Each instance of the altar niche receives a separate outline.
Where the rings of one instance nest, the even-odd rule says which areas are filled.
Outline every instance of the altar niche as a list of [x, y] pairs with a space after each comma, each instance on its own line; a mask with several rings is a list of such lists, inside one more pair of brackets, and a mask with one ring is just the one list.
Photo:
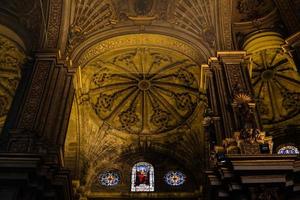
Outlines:
[[154, 168], [150, 163], [144, 162], [140, 162], [136, 164], [135, 164], [132, 169], [131, 182], [131, 191], [134, 192], [150, 192], [154, 191]]

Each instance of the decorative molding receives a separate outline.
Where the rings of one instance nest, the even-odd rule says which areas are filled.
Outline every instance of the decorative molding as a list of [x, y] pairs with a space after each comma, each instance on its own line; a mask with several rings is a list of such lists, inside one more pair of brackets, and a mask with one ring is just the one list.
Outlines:
[[221, 25], [220, 31], [222, 32], [220, 34], [222, 38], [221, 42], [223, 47], [223, 50], [233, 50], [233, 46], [231, 26], [232, 22], [232, 0], [220, 0], [220, 4], [219, 9], [220, 11], [218, 17], [219, 17], [221, 21], [220, 25]]
[[203, 55], [198, 51], [192, 47], [188, 44], [175, 38], [168, 36], [153, 34], [132, 34], [128, 35], [120, 36], [106, 40], [95, 45], [85, 51], [78, 59], [78, 64], [82, 66], [86, 65], [90, 61], [97, 56], [98, 56], [112, 50], [123, 49], [129, 48], [135, 46], [155, 46], [163, 48], [168, 49], [174, 50], [185, 55], [190, 58], [195, 62], [200, 63], [204, 61], [204, 58], [208, 55]]
[[21, 72], [22, 66], [25, 61], [25, 55], [23, 51], [12, 41], [5, 37], [0, 35], [0, 132], [4, 124], [9, 110], [17, 89], [19, 82], [21, 78]]
[[47, 79], [51, 65], [51, 61], [38, 61], [35, 65], [36, 70], [32, 79], [33, 79], [25, 102], [19, 125], [20, 128], [26, 129], [30, 129], [33, 127], [35, 120], [37, 114], [40, 106], [45, 85], [46, 85]]
[[48, 3], [50, 4], [49, 12], [49, 16], [47, 32], [47, 47], [50, 48], [55, 48], [57, 47], [60, 31], [60, 26], [62, 22], [62, 13], [63, 1], [61, 0], [52, 0]]

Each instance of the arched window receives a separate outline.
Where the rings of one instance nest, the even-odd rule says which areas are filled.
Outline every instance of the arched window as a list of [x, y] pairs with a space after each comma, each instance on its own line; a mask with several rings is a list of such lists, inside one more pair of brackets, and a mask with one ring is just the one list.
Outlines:
[[286, 145], [282, 146], [278, 151], [277, 154], [289, 155], [290, 154], [299, 154], [299, 152], [298, 148], [292, 145]]
[[132, 169], [131, 182], [131, 191], [134, 192], [147, 192], [154, 191], [154, 167], [150, 164], [146, 162], [140, 162], [136, 164], [135, 164]]

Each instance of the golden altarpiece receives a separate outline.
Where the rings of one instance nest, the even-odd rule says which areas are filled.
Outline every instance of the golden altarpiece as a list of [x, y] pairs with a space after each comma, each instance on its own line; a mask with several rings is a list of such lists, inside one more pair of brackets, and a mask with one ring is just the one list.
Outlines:
[[27, 0], [0, 0], [0, 199], [11, 200], [30, 200], [173, 199], [196, 200], [204, 199], [295, 200], [300, 198], [300, 162], [299, 158], [300, 138], [300, 77], [298, 71], [300, 64], [300, 0], [294, 0]]

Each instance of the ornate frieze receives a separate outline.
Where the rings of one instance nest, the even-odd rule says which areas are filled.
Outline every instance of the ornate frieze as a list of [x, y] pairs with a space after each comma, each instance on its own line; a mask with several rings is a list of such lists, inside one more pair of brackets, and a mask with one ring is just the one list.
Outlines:
[[[175, 49], [198, 63], [201, 63], [207, 55], [203, 52], [198, 51], [186, 43], [180, 40], [167, 36], [163, 35], [149, 34], [130, 34], [132, 35], [127, 35], [115, 37], [104, 41], [97, 44], [93, 46], [84, 52], [78, 59], [78, 64], [82, 65], [82, 66], [87, 64], [87, 62], [94, 58], [98, 55], [100, 55], [112, 49], [122, 49], [127, 46], [130, 47], [139, 45], [148, 46], [158, 46], [164, 48]], [[167, 58], [163, 58], [156, 57], [157, 61], [168, 59]]]
[[39, 109], [39, 105], [42, 99], [44, 88], [46, 84], [51, 64], [51, 62], [49, 61], [38, 61], [35, 66], [36, 70], [34, 73], [32, 82], [31, 87], [28, 94], [22, 114], [19, 126], [21, 128], [27, 129], [31, 129], [33, 126]]
[[56, 48], [57, 46], [60, 33], [60, 27], [62, 20], [62, 13], [63, 1], [61, 0], [53, 0], [48, 4], [50, 4], [49, 11], [49, 17], [47, 33], [47, 47], [50, 48]]

